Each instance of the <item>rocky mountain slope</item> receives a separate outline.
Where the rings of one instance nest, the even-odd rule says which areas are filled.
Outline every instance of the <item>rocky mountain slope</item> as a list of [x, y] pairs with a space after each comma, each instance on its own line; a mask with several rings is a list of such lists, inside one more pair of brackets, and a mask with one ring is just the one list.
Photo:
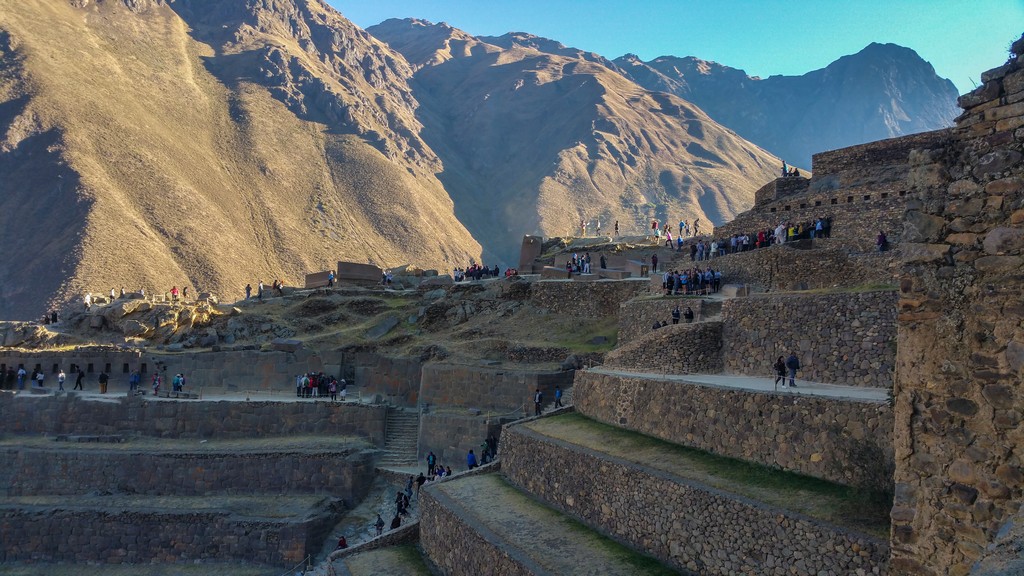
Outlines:
[[279, 278], [298, 283], [305, 272], [330, 268], [340, 258], [388, 265], [406, 262], [446, 268], [480, 257], [481, 247], [454, 215], [452, 201], [435, 175], [443, 166], [421, 137], [416, 102], [406, 80], [413, 74], [403, 58], [317, 0], [275, 0], [261, 3], [229, 0], [49, 0], [0, 10], [0, 215], [0, 318], [35, 318], [51, 305], [78, 301], [82, 293], [124, 286], [162, 292], [174, 285], [238, 296], [246, 283]]
[[812, 153], [951, 126], [959, 111], [956, 105], [957, 92], [951, 81], [938, 77], [933, 67], [912, 50], [892, 44], [873, 44], [856, 54], [843, 57], [824, 68], [799, 76], [774, 76], [764, 79], [748, 76], [744, 71], [691, 57], [682, 58], [667, 56], [644, 62], [634, 55], [627, 55], [613, 61], [623, 74], [647, 89], [668, 92], [694, 103], [716, 120], [751, 141], [794, 164], [809, 168]]
[[415, 71], [411, 87], [421, 106], [418, 117], [424, 126], [423, 137], [445, 165], [439, 177], [455, 202], [457, 216], [485, 246], [485, 258], [491, 255], [514, 262], [522, 234], [579, 235], [581, 219], [589, 223], [588, 232], [593, 235], [598, 218], [607, 233], [618, 219], [622, 233], [640, 233], [653, 218], [662, 221], [701, 218], [705, 230], [750, 207], [754, 190], [774, 176], [780, 161], [718, 124], [692, 104], [669, 94], [646, 90], [609, 67], [608, 60], [524, 34], [512, 34], [497, 38], [476, 38], [447, 25], [409, 19], [388, 21], [367, 30], [404, 55]]

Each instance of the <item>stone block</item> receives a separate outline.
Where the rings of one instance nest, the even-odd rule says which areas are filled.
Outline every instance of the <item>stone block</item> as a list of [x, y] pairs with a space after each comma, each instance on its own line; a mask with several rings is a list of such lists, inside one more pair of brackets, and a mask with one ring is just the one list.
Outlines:
[[748, 285], [726, 284], [722, 286], [721, 291], [722, 296], [726, 298], [731, 298], [746, 297], [750, 295], [750, 291]]
[[328, 285], [330, 272], [326, 271], [324, 272], [319, 272], [307, 274], [305, 276], [305, 280], [304, 287], [307, 289], [311, 289], [325, 287]]
[[625, 270], [605, 269], [598, 269], [597, 273], [600, 278], [618, 280], [626, 279], [631, 277], [631, 273]]
[[303, 343], [299, 340], [282, 338], [276, 338], [271, 343], [271, 347], [273, 350], [285, 352], [296, 352], [303, 347]]
[[541, 279], [547, 280], [552, 279], [569, 279], [571, 275], [567, 269], [548, 266], [546, 266], [541, 269]]
[[339, 261], [337, 265], [337, 280], [344, 280], [366, 282], [380, 282], [383, 271], [380, 267], [374, 265], [357, 263], [351, 262]]
[[597, 274], [577, 274], [572, 277], [572, 280], [577, 281], [585, 281], [590, 282], [598, 280], [601, 277]]

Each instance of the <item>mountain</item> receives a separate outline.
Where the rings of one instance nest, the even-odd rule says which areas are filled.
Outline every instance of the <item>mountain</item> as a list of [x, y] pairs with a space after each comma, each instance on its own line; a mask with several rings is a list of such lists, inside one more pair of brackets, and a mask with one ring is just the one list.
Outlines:
[[647, 89], [668, 92], [694, 103], [716, 120], [751, 141], [794, 164], [809, 167], [812, 153], [951, 126], [959, 111], [956, 105], [957, 92], [951, 81], [939, 77], [932, 66], [912, 50], [892, 44], [873, 43], [856, 54], [842, 57], [825, 68], [799, 76], [774, 76], [764, 79], [748, 76], [744, 71], [691, 57], [682, 58], [667, 56], [644, 62], [633, 54], [614, 59], [616, 67], [626, 76]]
[[666, 221], [700, 218], [706, 231], [711, 223], [720, 223], [751, 206], [754, 191], [775, 175], [779, 160], [718, 124], [693, 104], [670, 94], [644, 89], [615, 70], [609, 60], [519, 32], [495, 38], [478, 38], [442, 23], [391, 19], [366, 30], [405, 56], [415, 72], [410, 84], [418, 103], [423, 138], [441, 159], [444, 169], [438, 176], [454, 200], [457, 216], [485, 247], [485, 259], [493, 257], [514, 263], [523, 232], [550, 235], [579, 234], [581, 220], [588, 221], [591, 234], [598, 218], [608, 233], [617, 219], [623, 234], [637, 234], [647, 229], [651, 218]]
[[481, 256], [481, 246], [456, 217], [452, 200], [435, 174], [445, 170], [438, 156], [423, 139], [417, 101], [408, 83], [413, 71], [404, 58], [318, 0], [48, 0], [0, 10], [0, 282], [0, 318], [36, 318], [51, 306], [79, 303], [86, 290], [105, 294], [111, 287], [163, 292], [175, 285], [237, 298], [246, 284], [278, 278], [297, 284], [306, 272], [332, 268], [339, 258], [392, 266], [408, 262], [447, 269]]

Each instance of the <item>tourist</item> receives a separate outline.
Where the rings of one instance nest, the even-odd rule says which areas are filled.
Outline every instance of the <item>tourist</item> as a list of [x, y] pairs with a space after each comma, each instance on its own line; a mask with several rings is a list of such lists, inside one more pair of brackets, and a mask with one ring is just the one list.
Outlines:
[[693, 225], [693, 236], [695, 237], [699, 235], [699, 218], [695, 218]]
[[619, 235], [619, 224], [617, 220], [616, 220], [614, 224], [614, 234], [617, 238]]
[[472, 449], [470, 449], [467, 455], [467, 469], [470, 470], [474, 469], [478, 466], [477, 459]]
[[607, 267], [607, 262], [605, 257], [602, 253], [599, 260], [600, 268], [602, 269], [606, 269]]
[[44, 381], [45, 377], [44, 373], [41, 370], [37, 372], [36, 378], [38, 387], [41, 388], [44, 386]]
[[658, 258], [657, 254], [652, 254], [651, 259], [652, 270], [650, 271], [653, 273], [657, 273]]
[[374, 525], [376, 532], [376, 536], [380, 536], [382, 534], [385, 524], [382, 518], [378, 512], [376, 521]]
[[17, 372], [17, 384], [18, 390], [24, 390], [24, 385], [27, 373], [23, 366], [24, 365], [19, 365], [19, 368]]
[[101, 394], [107, 394], [107, 388], [109, 377], [104, 370], [99, 376], [98, 379], [100, 391]]
[[172, 301], [177, 301], [179, 298], [179, 291], [177, 287], [176, 286], [172, 286], [170, 293]]
[[413, 485], [415, 480], [413, 476], [410, 475], [408, 479], [407, 484], [405, 488], [405, 496], [408, 501], [412, 498], [413, 490]]
[[90, 293], [86, 293], [84, 297], [84, 303], [86, 312], [87, 311], [91, 309], [92, 302], [92, 298]]
[[[799, 360], [794, 350], [785, 362], [789, 372], [789, 386], [796, 388], [795, 379], [796, 372], [801, 368]], [[786, 387], [785, 382], [782, 388]]]
[[416, 495], [418, 500], [420, 490], [426, 481], [425, 475], [420, 471], [416, 479]]
[[336, 382], [332, 380], [328, 385], [328, 389], [331, 401], [333, 402], [337, 401], [337, 386]]
[[447, 466], [445, 469], [445, 477], [452, 476], [453, 472], [450, 466]]
[[245, 288], [245, 299], [247, 300], [251, 298], [252, 287], [251, 284], [247, 284]]
[[395, 505], [396, 503], [396, 515], [407, 515], [407, 508], [405, 496], [401, 491], [396, 492]]
[[74, 386], [73, 390], [80, 390], [84, 391], [83, 383], [84, 377], [84, 372], [79, 367], [77, 370], [78, 374], [76, 378], [75, 386]]
[[[555, 408], [563, 407], [561, 400], [563, 394], [562, 390], [559, 385], [556, 385], [555, 390]], [[488, 442], [488, 447], [490, 447], [489, 444]]]
[[153, 396], [159, 396], [159, 391], [161, 384], [161, 378], [158, 374], [154, 374], [152, 382]]
[[263, 300], [264, 286], [264, 285], [261, 279], [258, 283], [257, 290], [257, 299], [261, 301]]
[[390, 530], [394, 530], [398, 529], [401, 525], [401, 519], [399, 514], [396, 514], [392, 521], [390, 525]]
[[542, 409], [541, 407], [543, 400], [543, 395], [539, 388], [537, 388], [534, 396], [535, 410], [535, 415], [539, 417], [542, 413]]
[[335, 275], [333, 271], [330, 271], [328, 277], [328, 282], [327, 287], [329, 288], [333, 288], [335, 279]]
[[347, 385], [343, 379], [338, 385], [340, 388], [341, 402], [347, 402]]
[[692, 323], [695, 315], [694, 312], [690, 306], [687, 306], [685, 311], [683, 315], [687, 323]]
[[782, 177], [787, 177], [789, 174], [789, 172], [787, 164], [785, 160], [783, 160], [782, 163], [781, 174], [782, 172]]
[[773, 366], [776, 374], [774, 385], [777, 388], [780, 382], [786, 387], [786, 365], [783, 357], [779, 356]]
[[431, 451], [427, 454], [426, 460], [428, 467], [428, 475], [435, 475], [436, 459], [436, 455]]
[[114, 301], [115, 297], [115, 289], [112, 287], [109, 292], [110, 300], [111, 304]]
[[120, 289], [119, 296], [121, 299], [125, 298], [125, 294], [126, 294], [124, 286], [123, 285]]
[[678, 324], [681, 317], [681, 313], [680, 309], [678, 305], [672, 310], [672, 324]]
[[[134, 392], [138, 390], [141, 382], [141, 376], [138, 370], [133, 370], [130, 376], [129, 381], [129, 391]], [[79, 373], [81, 376], [81, 371]]]
[[298, 374], [295, 379], [296, 389], [296, 396], [301, 398], [303, 391], [303, 374]]
[[879, 233], [876, 240], [876, 244], [879, 252], [887, 251], [888, 247], [888, 241], [884, 231], [879, 231]]
[[337, 544], [337, 548], [335, 549], [344, 549], [348, 548], [347, 540], [346, 539], [344, 535], [342, 535], [339, 539]]

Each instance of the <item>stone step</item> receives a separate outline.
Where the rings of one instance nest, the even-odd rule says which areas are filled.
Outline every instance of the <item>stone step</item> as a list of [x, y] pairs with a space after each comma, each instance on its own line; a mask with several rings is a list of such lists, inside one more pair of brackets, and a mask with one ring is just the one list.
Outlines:
[[508, 483], [498, 474], [459, 475], [450, 480], [428, 484], [421, 493], [420, 545], [428, 560], [449, 576], [488, 574], [598, 574], [609, 576], [676, 574], [677, 573], [616, 543], [592, 530], [582, 527], [572, 519], [537, 502]]
[[[571, 413], [533, 420], [506, 428], [502, 434], [501, 467], [509, 482], [558, 510], [570, 515], [596, 530], [655, 557], [680, 571], [714, 575], [745, 573], [871, 574], [883, 570], [888, 554], [888, 506], [883, 500], [872, 506], [867, 498], [826, 482], [766, 468], [751, 472], [748, 464], [706, 454], [587, 419], [579, 414]], [[849, 513], [858, 509], [855, 519]]]

